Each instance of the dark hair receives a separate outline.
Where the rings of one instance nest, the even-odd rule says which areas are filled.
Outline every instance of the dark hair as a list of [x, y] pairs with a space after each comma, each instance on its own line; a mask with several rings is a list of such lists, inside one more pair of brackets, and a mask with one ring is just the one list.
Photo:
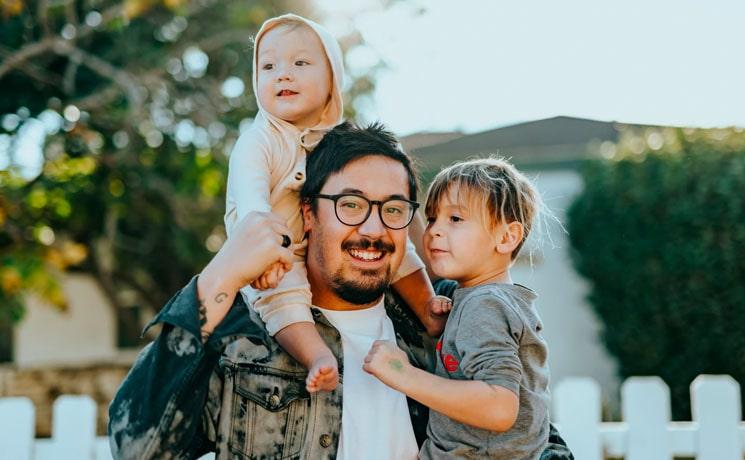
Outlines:
[[411, 158], [401, 150], [400, 145], [396, 137], [380, 123], [373, 123], [366, 127], [359, 127], [349, 122], [344, 122], [329, 131], [319, 143], [313, 152], [307, 156], [306, 171], [306, 180], [300, 192], [301, 201], [309, 202], [311, 197], [319, 193], [329, 176], [339, 172], [349, 163], [357, 159], [372, 155], [385, 156], [401, 163], [407, 171], [409, 186], [409, 199], [416, 202], [417, 190], [417, 183], [415, 170]]

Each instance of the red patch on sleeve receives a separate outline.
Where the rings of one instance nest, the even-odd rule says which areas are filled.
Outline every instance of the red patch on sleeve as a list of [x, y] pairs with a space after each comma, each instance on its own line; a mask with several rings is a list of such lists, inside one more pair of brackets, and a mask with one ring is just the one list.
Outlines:
[[458, 369], [459, 363], [452, 355], [448, 354], [443, 357], [443, 362], [445, 369], [449, 372], [454, 372]]

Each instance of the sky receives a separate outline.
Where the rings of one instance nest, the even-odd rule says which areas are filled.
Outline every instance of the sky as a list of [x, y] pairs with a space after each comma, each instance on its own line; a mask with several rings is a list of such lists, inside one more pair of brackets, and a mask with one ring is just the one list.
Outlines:
[[[562, 115], [632, 123], [698, 127], [745, 126], [745, 0], [561, 0], [312, 0], [318, 10], [318, 19], [338, 38], [357, 31], [366, 43], [347, 52], [347, 72], [361, 76], [382, 60], [386, 66], [375, 73], [375, 94], [358, 105], [361, 121], [380, 120], [399, 135], [428, 131], [457, 131], [472, 133], [526, 121]], [[10, 135], [0, 133], [0, 171], [8, 166], [10, 148], [22, 153], [15, 158], [26, 177], [33, 177], [41, 171], [43, 137], [60, 129], [63, 117], [48, 110], [20, 126], [15, 148]], [[6, 114], [0, 121], [3, 127], [13, 130], [26, 115]], [[245, 90], [234, 77], [223, 88], [223, 93]], [[202, 74], [207, 63], [201, 51], [196, 55]], [[79, 113], [67, 113], [63, 114], [68, 121], [76, 121]]]
[[385, 8], [379, 0], [315, 0], [321, 22], [338, 37], [355, 29], [363, 35], [368, 48], [352, 50], [348, 58], [348, 73], [364, 72], [380, 58], [388, 68], [379, 73], [374, 97], [364, 103], [363, 118], [382, 121], [400, 135], [423, 131], [452, 131], [476, 132], [508, 124], [561, 115], [637, 123], [703, 127], [745, 125], [745, 3], [741, 0], [626, 0], [622, 1], [584, 0], [542, 1], [465, 0], [395, 1]]

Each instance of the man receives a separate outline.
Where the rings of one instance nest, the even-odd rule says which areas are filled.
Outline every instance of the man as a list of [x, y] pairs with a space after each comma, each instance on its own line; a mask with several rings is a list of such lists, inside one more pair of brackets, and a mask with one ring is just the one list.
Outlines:
[[[399, 150], [396, 139], [377, 125], [362, 129], [344, 123], [328, 133], [307, 161], [307, 180], [302, 189], [304, 226], [308, 236], [307, 269], [313, 297], [315, 326], [338, 360], [342, 381], [335, 391], [309, 394], [304, 385], [306, 370], [286, 354], [265, 331], [261, 322], [236, 293], [246, 280], [237, 255], [248, 250], [246, 235], [232, 238], [201, 274], [175, 295], [150, 324], [163, 323], [159, 337], [145, 348], [111, 404], [109, 431], [114, 458], [194, 458], [214, 449], [218, 458], [415, 458], [426, 428], [427, 410], [363, 372], [361, 363], [373, 340], [396, 340], [414, 365], [432, 369], [432, 341], [416, 326], [410, 314], [390, 298], [383, 304], [384, 294], [405, 250], [408, 225], [416, 209], [416, 181], [410, 159]], [[551, 458], [571, 458], [571, 454], [556, 435], [546, 454]], [[225, 256], [238, 261], [227, 265]]]

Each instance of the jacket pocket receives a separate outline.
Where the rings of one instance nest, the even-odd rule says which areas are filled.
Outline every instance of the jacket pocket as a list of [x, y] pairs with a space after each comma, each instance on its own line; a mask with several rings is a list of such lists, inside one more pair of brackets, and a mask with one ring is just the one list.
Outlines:
[[253, 364], [240, 364], [233, 367], [232, 424], [229, 436], [228, 444], [233, 457], [252, 459], [256, 458], [283, 459], [295, 458], [300, 455], [306, 436], [310, 402], [310, 396], [305, 387], [305, 374], [285, 372], [274, 368]]

